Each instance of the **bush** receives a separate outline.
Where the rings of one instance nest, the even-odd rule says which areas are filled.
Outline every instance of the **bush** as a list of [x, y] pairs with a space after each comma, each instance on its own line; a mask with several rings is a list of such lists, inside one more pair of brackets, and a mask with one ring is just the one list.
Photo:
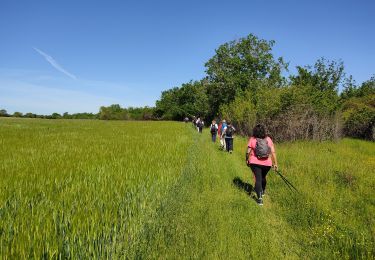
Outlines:
[[339, 114], [331, 115], [322, 115], [315, 110], [311, 105], [305, 105], [301, 104], [290, 108], [271, 119], [266, 119], [260, 123], [262, 123], [267, 126], [268, 131], [272, 138], [278, 141], [314, 140], [327, 140], [336, 139], [341, 136], [341, 122]]
[[247, 92], [242, 96], [238, 96], [234, 101], [227, 105], [222, 105], [220, 108], [220, 113], [222, 116], [222, 118], [229, 119], [236, 127], [238, 133], [243, 134], [249, 134], [252, 128], [256, 121], [256, 110], [254, 104], [250, 100], [251, 92]]
[[343, 106], [344, 132], [345, 135], [350, 137], [361, 138], [369, 140], [375, 140], [375, 122], [375, 93], [367, 97], [357, 98], [352, 98], [347, 101]]

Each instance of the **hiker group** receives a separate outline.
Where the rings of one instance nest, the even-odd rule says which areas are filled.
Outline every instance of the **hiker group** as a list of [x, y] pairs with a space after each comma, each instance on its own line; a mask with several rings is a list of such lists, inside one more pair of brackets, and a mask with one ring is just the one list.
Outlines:
[[[267, 134], [265, 125], [257, 124], [253, 129], [252, 134], [248, 140], [245, 159], [247, 165], [252, 171], [255, 181], [256, 200], [259, 205], [263, 205], [263, 198], [265, 194], [267, 182], [266, 177], [272, 166], [280, 175], [281, 175], [278, 171], [278, 166], [275, 148], [271, 137]], [[218, 124], [214, 119], [209, 127], [212, 142], [215, 143], [218, 137], [220, 141], [220, 149], [232, 154], [233, 150], [234, 133], [237, 131], [230, 121], [223, 119]], [[203, 120], [199, 118], [194, 118], [193, 123], [199, 133], [201, 133], [204, 126]]]
[[233, 143], [234, 133], [236, 130], [232, 124], [224, 119], [220, 121], [219, 125], [217, 125], [216, 120], [213, 120], [210, 126], [210, 131], [212, 142], [216, 143], [217, 136], [219, 136], [220, 142], [220, 149], [224, 150], [230, 153], [230, 155], [233, 151]]

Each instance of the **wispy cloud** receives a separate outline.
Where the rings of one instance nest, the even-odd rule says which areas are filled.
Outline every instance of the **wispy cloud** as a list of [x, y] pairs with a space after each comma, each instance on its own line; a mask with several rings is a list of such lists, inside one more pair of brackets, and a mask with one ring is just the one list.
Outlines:
[[69, 77], [73, 79], [77, 79], [77, 78], [74, 74], [70, 73], [66, 70], [51, 56], [47, 54], [39, 49], [34, 47], [33, 49], [36, 51], [46, 59], [54, 68], [63, 73]]

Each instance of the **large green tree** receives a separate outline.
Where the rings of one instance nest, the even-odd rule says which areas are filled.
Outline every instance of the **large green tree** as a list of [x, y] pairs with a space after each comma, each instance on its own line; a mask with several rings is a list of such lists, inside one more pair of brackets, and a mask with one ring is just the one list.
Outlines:
[[0, 117], [8, 117], [9, 116], [6, 110], [4, 109], [0, 109]]
[[317, 60], [313, 67], [309, 66], [302, 67], [297, 65], [297, 74], [290, 77], [291, 81], [291, 85], [299, 87], [304, 89], [306, 100], [305, 102], [312, 104], [315, 110], [323, 114], [333, 114], [338, 109], [339, 103], [339, 98], [338, 93], [339, 87], [343, 82], [345, 78], [344, 67], [343, 62], [331, 61], [322, 58]]
[[282, 72], [287, 69], [287, 65], [282, 58], [275, 59], [271, 51], [275, 43], [274, 41], [268, 41], [258, 38], [251, 33], [247, 36], [238, 40], [231, 41], [220, 46], [216, 49], [215, 54], [205, 65], [208, 79], [210, 83], [207, 90], [209, 98], [211, 111], [210, 112], [211, 116], [216, 114], [221, 104], [227, 104], [234, 100], [238, 93], [248, 90], [255, 92], [258, 86], [257, 82], [266, 80], [276, 86], [281, 86], [284, 81], [283, 79]]
[[176, 87], [162, 92], [161, 99], [156, 102], [156, 107], [155, 112], [156, 116], [163, 119], [172, 120], [181, 120], [185, 117], [200, 116], [204, 117], [207, 116], [209, 105], [207, 96], [206, 91], [206, 84], [204, 80], [200, 81], [191, 81], [187, 83], [182, 84], [181, 87]]

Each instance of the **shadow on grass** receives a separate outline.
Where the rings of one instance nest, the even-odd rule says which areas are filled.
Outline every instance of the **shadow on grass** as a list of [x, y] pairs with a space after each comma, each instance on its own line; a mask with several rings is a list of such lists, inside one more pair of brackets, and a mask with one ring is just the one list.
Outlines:
[[233, 179], [233, 183], [238, 189], [242, 190], [247, 193], [248, 197], [249, 196], [256, 201], [256, 197], [254, 193], [253, 194], [254, 188], [250, 183], [244, 182], [243, 181], [240, 177], [236, 177]]

